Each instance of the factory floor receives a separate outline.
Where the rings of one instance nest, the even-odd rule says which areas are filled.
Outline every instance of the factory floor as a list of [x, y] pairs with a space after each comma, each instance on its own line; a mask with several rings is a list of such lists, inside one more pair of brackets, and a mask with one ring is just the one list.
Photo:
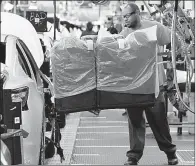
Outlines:
[[[61, 145], [64, 150], [65, 159], [61, 164], [59, 156], [55, 154], [54, 157], [46, 160], [45, 165], [123, 165], [126, 160], [126, 152], [129, 148], [128, 135], [128, 130], [127, 117], [122, 115], [125, 109], [111, 109], [109, 110], [102, 110], [98, 116], [95, 115], [89, 112], [73, 113], [68, 115], [66, 119], [66, 126], [61, 130], [62, 136]], [[195, 165], [195, 136], [193, 132], [194, 128], [192, 124], [192, 129], [189, 127], [182, 128], [182, 134], [178, 135], [178, 126], [170, 126], [173, 143], [177, 145], [177, 155], [179, 159], [179, 165]], [[167, 159], [165, 153], [160, 151], [155, 140], [151, 130], [149, 127], [147, 127], [145, 148], [143, 156], [138, 165], [167, 165]], [[178, 118], [173, 115], [168, 117], [170, 122], [174, 122]]]

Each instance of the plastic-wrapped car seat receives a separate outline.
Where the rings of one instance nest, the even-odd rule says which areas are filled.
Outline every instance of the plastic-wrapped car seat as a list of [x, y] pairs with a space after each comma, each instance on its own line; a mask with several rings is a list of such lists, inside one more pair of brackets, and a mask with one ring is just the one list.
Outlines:
[[[120, 40], [114, 36], [99, 33], [98, 36], [95, 50], [89, 51], [86, 42], [72, 37], [62, 39], [52, 48], [51, 55], [52, 68], [55, 93], [55, 104], [57, 109], [61, 111], [70, 112], [86, 111], [96, 109], [124, 108], [134, 106], [138, 106], [142, 107], [147, 106], [153, 106], [155, 98], [156, 60], [157, 41], [156, 36], [152, 35], [151, 31], [156, 31], [156, 26], [142, 30], [139, 30], [132, 33], [125, 38]], [[124, 44], [122, 47], [122, 41]]]
[[95, 93], [96, 89], [95, 76], [95, 62], [94, 60], [95, 56], [94, 51], [88, 51], [88, 47], [85, 41], [83, 41], [74, 37], [66, 37], [57, 42], [54, 46], [51, 51], [51, 55], [52, 69], [54, 86], [55, 100], [55, 107], [60, 111], [71, 112], [91, 110], [96, 107], [95, 103]]
[[[155, 95], [155, 86], [156, 62], [156, 47], [157, 41], [156, 36], [153, 36], [151, 32], [149, 36], [149, 31], [156, 31], [156, 26], [154, 27], [136, 31], [127, 36], [127, 38], [123, 39], [125, 41], [121, 41], [112, 36], [106, 36], [98, 38], [97, 52], [97, 72], [98, 82], [97, 86], [98, 102], [98, 107], [103, 109], [106, 108], [124, 108], [134, 106], [149, 106], [154, 104]], [[124, 47], [119, 44], [124, 42]]]

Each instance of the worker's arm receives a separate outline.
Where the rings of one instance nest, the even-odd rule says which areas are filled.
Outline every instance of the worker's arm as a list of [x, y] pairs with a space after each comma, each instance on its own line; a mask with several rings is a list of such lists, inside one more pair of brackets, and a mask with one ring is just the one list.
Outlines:
[[[163, 46], [163, 45], [167, 45], [171, 43], [171, 30], [167, 27], [163, 25], [162, 24], [157, 22], [157, 39], [158, 45]], [[175, 45], [176, 43], [176, 47], [178, 50], [181, 46], [180, 40], [179, 42], [177, 35], [176, 37], [176, 41]]]

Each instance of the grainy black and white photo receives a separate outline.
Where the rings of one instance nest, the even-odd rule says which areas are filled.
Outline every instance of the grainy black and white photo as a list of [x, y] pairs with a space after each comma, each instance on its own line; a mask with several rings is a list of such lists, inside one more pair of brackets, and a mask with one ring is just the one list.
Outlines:
[[40, 1], [0, 0], [1, 13], [0, 18], [0, 117], [1, 165], [149, 165], [195, 165], [195, 0], [176, 0], [170, 1], [162, 0], [157, 1], [151, 0], [51, 0]]

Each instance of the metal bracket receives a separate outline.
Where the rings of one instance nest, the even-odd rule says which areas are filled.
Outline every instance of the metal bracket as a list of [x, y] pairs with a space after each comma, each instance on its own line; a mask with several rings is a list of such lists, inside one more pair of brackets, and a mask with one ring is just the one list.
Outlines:
[[3, 140], [7, 139], [12, 137], [23, 136], [23, 138], [27, 138], [29, 134], [28, 132], [22, 129], [17, 130], [15, 129], [7, 129], [7, 133], [5, 133], [1, 134], [0, 139]]

